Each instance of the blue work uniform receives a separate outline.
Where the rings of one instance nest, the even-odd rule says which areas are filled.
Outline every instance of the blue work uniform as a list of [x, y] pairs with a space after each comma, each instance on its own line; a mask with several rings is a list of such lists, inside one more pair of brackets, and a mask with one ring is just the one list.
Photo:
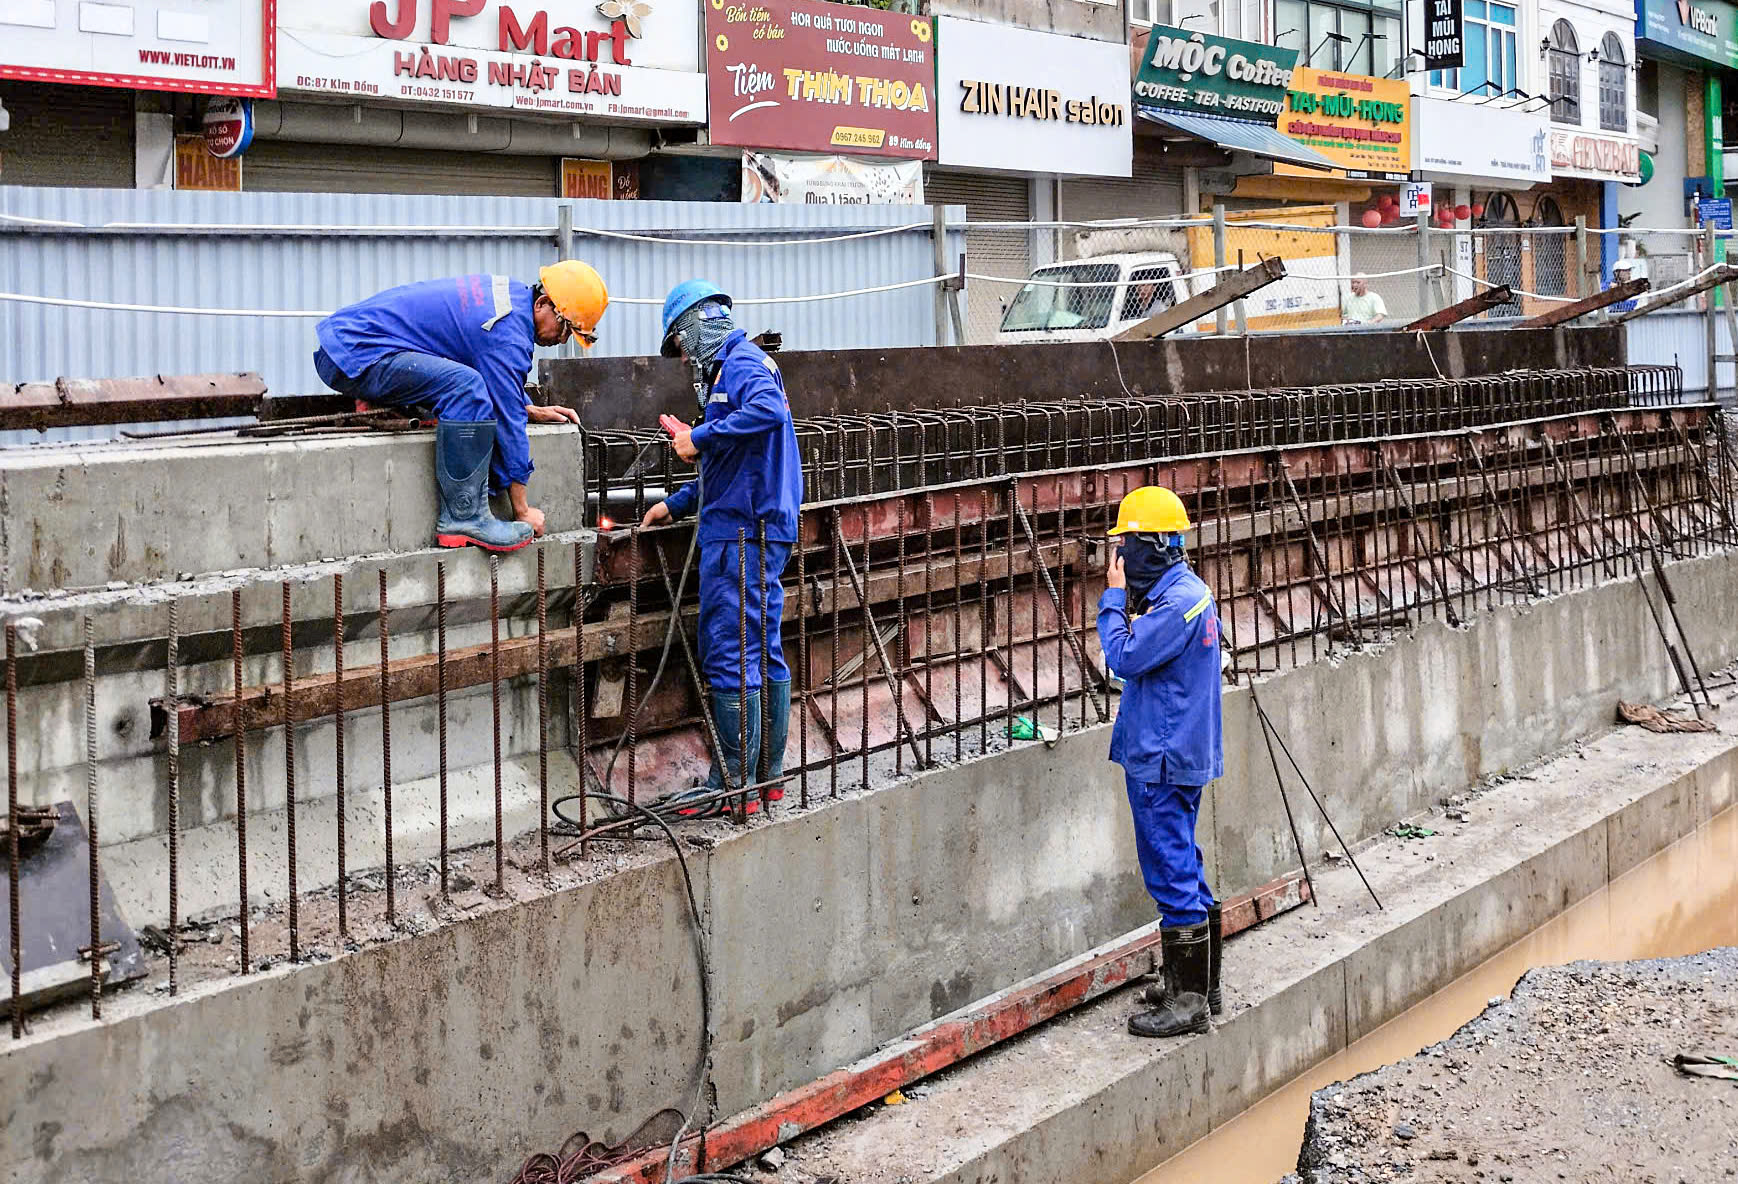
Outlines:
[[1108, 588], [1100, 599], [1097, 628], [1106, 660], [1125, 682], [1111, 738], [1110, 759], [1123, 766], [1144, 881], [1166, 928], [1202, 923], [1214, 901], [1195, 836], [1203, 786], [1223, 773], [1219, 625], [1212, 593], [1184, 562], [1167, 568], [1148, 597], [1149, 611], [1131, 620], [1127, 612], [1125, 589]]
[[526, 427], [528, 402], [524, 389], [536, 344], [531, 288], [506, 276], [469, 275], [402, 285], [341, 309], [315, 326], [320, 347], [313, 358], [321, 380], [336, 391], [375, 404], [400, 407], [427, 406], [443, 421], [475, 423], [495, 420], [496, 430], [490, 477], [491, 492], [502, 493], [509, 484], [526, 484], [533, 470]]
[[[788, 399], [777, 364], [739, 329], [726, 337], [701, 421], [690, 436], [699, 454], [700, 480], [684, 485], [665, 500], [672, 519], [699, 512], [701, 664], [708, 683], [715, 691], [758, 690], [763, 638], [768, 679], [777, 683], [791, 679], [781, 641], [782, 599], [781, 576], [797, 537], [797, 518], [803, 495], [801, 461]], [[763, 524], [767, 541], [763, 580], [758, 541]], [[747, 545], [739, 552], [739, 536]]]

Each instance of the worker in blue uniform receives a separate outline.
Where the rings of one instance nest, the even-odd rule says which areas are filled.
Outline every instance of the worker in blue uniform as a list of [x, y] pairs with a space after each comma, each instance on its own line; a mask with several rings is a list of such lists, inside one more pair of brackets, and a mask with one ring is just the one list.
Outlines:
[[1124, 497], [1111, 535], [1121, 541], [1109, 564], [1106, 589], [1098, 607], [1098, 631], [1106, 659], [1124, 684], [1111, 739], [1110, 759], [1123, 766], [1143, 878], [1160, 914], [1163, 979], [1143, 995], [1152, 1008], [1130, 1017], [1129, 1030], [1139, 1036], [1169, 1036], [1209, 1031], [1212, 1015], [1221, 1012], [1219, 978], [1222, 937], [1220, 908], [1208, 883], [1195, 835], [1204, 785], [1223, 774], [1220, 692], [1222, 663], [1215, 601], [1209, 588], [1190, 568], [1183, 549], [1190, 522], [1181, 500], [1168, 488], [1143, 486]]
[[[709, 281], [691, 280], [675, 286], [663, 304], [664, 356], [680, 356], [693, 368], [701, 421], [691, 427], [671, 420], [673, 448], [684, 460], [698, 463], [699, 476], [648, 510], [641, 525], [649, 527], [698, 513], [700, 657], [724, 763], [715, 758], [705, 786], [676, 797], [681, 814], [706, 813], [706, 808], [682, 809], [682, 797], [703, 798], [732, 785], [753, 784], [782, 776], [790, 710], [791, 678], [781, 639], [783, 596], [780, 580], [794, 544], [803, 492], [801, 462], [788, 398], [777, 363], [733, 324], [731, 297]], [[768, 801], [782, 800], [782, 788], [774, 786], [765, 791]]]
[[[370, 405], [430, 409], [436, 418], [436, 477], [440, 506], [435, 531], [436, 544], [445, 547], [477, 546], [496, 551], [514, 551], [545, 532], [545, 516], [528, 501], [527, 485], [532, 472], [527, 423], [580, 422], [573, 408], [532, 405], [524, 390], [535, 346], [556, 346], [576, 335], [589, 347], [609, 299], [601, 277], [588, 264], [569, 260], [543, 268], [535, 287], [501, 275], [471, 275], [402, 285], [341, 309], [317, 324], [316, 373], [330, 388]], [[488, 493], [507, 494], [515, 521], [499, 520], [489, 506]]]

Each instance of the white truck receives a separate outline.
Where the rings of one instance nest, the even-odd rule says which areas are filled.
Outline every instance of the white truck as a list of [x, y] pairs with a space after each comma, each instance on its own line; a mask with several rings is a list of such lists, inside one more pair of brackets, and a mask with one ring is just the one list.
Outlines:
[[[1076, 233], [1071, 243], [1075, 258], [1038, 267], [1005, 305], [997, 337], [999, 343], [1081, 341], [1111, 338], [1138, 322], [1213, 286], [1211, 224], [1200, 223], [1184, 228], [1103, 225]], [[1336, 237], [1325, 229], [1335, 221], [1334, 206], [1239, 212], [1228, 218], [1236, 249], [1250, 265], [1260, 256], [1285, 258], [1289, 277], [1255, 293], [1245, 302], [1252, 330], [1339, 325], [1340, 292], [1331, 277], [1337, 269]], [[1237, 223], [1266, 221], [1325, 228], [1320, 233], [1237, 226]], [[1175, 332], [1212, 332], [1216, 323], [1210, 317]]]

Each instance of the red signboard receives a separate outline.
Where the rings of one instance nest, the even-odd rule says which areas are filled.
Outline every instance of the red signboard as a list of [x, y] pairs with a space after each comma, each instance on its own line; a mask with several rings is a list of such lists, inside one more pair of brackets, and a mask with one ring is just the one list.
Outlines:
[[933, 25], [930, 19], [863, 7], [805, 0], [706, 0], [710, 142], [722, 145], [934, 160], [937, 138]]

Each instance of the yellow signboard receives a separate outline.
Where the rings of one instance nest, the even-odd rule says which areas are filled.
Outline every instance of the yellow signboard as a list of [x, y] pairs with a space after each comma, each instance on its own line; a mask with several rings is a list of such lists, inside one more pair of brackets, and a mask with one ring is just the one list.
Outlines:
[[1331, 177], [1391, 181], [1408, 181], [1412, 163], [1410, 96], [1408, 82], [1299, 67], [1294, 70], [1277, 130], [1342, 166], [1331, 173], [1276, 163], [1274, 174], [1318, 178]]

